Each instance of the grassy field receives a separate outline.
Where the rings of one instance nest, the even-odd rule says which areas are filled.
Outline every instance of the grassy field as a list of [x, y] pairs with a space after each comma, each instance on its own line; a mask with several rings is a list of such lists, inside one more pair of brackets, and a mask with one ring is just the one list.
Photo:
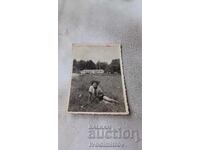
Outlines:
[[[125, 108], [123, 94], [122, 84], [121, 79], [121, 75], [118, 74], [114, 75], [103, 74], [99, 75], [88, 75], [90, 74], [83, 75], [79, 75], [75, 74], [77, 75], [73, 75], [71, 86], [70, 95], [69, 107], [68, 109], [69, 111], [80, 112], [125, 112]], [[119, 104], [116, 104], [102, 101], [98, 102], [93, 102], [88, 105], [84, 108], [80, 108], [88, 102], [88, 90], [90, 85], [90, 81], [93, 81], [91, 80], [96, 80], [100, 81], [100, 85], [99, 86], [103, 89], [104, 95], [117, 100], [119, 101]]]

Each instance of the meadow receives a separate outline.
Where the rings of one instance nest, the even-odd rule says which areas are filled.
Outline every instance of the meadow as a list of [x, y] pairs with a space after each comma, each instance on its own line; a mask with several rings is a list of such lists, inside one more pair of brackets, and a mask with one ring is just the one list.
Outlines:
[[[123, 92], [122, 83], [120, 74], [95, 74], [97, 75], [86, 74], [84, 75], [74, 74], [72, 78], [70, 94], [70, 98], [68, 111], [79, 112], [125, 112], [125, 108]], [[118, 101], [119, 101], [119, 104], [101, 101], [99, 102], [95, 102], [89, 103], [90, 104], [83, 108], [80, 107], [88, 103], [88, 94], [88, 90], [90, 86], [90, 82], [93, 80], [97, 80], [101, 82], [99, 86], [103, 89], [104, 95], [105, 95]]]

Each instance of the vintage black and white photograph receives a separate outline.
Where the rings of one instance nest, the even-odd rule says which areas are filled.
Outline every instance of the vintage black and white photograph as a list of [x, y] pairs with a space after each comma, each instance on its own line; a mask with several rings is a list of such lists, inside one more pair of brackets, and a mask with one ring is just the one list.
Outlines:
[[71, 84], [67, 111], [68, 113], [83, 114], [118, 114], [125, 115], [129, 114], [128, 107], [126, 92], [125, 83], [123, 74], [123, 70], [121, 50], [120, 44], [90, 45], [92, 44], [73, 44], [72, 47], [73, 60]]

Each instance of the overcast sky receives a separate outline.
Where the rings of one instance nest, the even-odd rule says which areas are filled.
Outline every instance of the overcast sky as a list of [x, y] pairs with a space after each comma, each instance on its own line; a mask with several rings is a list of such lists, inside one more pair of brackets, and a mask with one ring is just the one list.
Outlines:
[[114, 59], [119, 59], [120, 57], [120, 53], [121, 53], [119, 45], [109, 46], [99, 46], [89, 45], [91, 46], [77, 45], [79, 46], [75, 45], [77, 46], [73, 46], [73, 55], [74, 59], [79, 60], [91, 60], [95, 62], [96, 63], [98, 61], [110, 63]]

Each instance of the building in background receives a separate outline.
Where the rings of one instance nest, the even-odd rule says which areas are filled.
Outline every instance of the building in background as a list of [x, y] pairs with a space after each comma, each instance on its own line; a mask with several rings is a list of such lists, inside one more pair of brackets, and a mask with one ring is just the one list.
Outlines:
[[103, 74], [104, 72], [104, 70], [102, 69], [90, 69], [92, 70], [86, 69], [88, 70], [83, 70], [79, 72], [83, 75], [84, 74]]

